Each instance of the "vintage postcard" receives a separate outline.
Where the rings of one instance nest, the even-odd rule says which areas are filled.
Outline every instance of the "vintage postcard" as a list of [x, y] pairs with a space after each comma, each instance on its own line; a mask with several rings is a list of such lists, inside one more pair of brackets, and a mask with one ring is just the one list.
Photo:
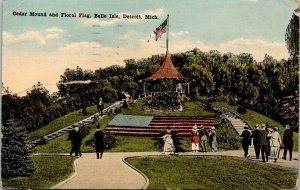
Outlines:
[[1, 130], [2, 134], [1, 159], [1, 187], [27, 189], [242, 189], [296, 189], [298, 185], [299, 78], [299, 0], [190, 0], [186, 1], [172, 0], [159, 1], [154, 0], [2, 0], [2, 59]]

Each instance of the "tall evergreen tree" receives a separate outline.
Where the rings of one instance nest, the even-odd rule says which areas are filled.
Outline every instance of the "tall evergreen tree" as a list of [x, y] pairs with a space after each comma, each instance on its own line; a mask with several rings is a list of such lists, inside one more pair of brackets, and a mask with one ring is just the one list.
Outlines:
[[32, 174], [34, 169], [33, 162], [29, 158], [29, 153], [28, 148], [26, 145], [25, 132], [25, 128], [21, 125], [17, 123], [13, 120], [8, 120], [5, 126], [2, 126], [2, 132], [3, 136], [2, 141], [2, 152], [1, 156], [2, 176], [4, 178], [22, 176], [27, 176]]

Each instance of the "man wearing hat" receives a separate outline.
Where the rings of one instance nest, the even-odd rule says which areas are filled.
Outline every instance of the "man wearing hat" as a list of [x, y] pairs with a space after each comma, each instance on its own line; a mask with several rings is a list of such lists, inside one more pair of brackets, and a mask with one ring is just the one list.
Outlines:
[[202, 152], [206, 152], [207, 151], [206, 149], [207, 141], [208, 139], [206, 130], [203, 126], [202, 124], [200, 127], [200, 132], [199, 132], [201, 143], [201, 150]]
[[217, 150], [217, 146], [216, 133], [215, 128], [216, 127], [212, 126], [209, 134], [209, 140], [211, 143], [211, 148], [213, 152], [216, 152]]
[[100, 96], [99, 101], [97, 107], [98, 110], [100, 115], [104, 115], [103, 114], [104, 105], [101, 97]]
[[278, 157], [278, 153], [280, 149], [280, 146], [282, 143], [280, 135], [278, 132], [278, 128], [276, 127], [275, 126], [273, 132], [271, 132], [270, 137], [271, 137], [270, 140], [270, 146], [271, 148], [270, 153], [270, 157], [273, 157], [275, 162], [277, 161]]
[[194, 152], [198, 152], [199, 150], [199, 135], [197, 125], [194, 125], [192, 129], [192, 134], [191, 143], [192, 151]]
[[266, 125], [264, 124], [262, 124], [262, 129], [260, 133], [260, 138], [259, 136], [260, 140], [261, 151], [262, 157], [262, 161], [265, 162], [265, 161], [268, 162], [268, 148], [269, 146], [268, 133], [266, 129]]
[[287, 123], [286, 128], [284, 131], [283, 138], [284, 150], [283, 159], [286, 159], [287, 150], [289, 150], [290, 160], [290, 161], [292, 160], [292, 156], [293, 142], [293, 132], [290, 128], [290, 124], [289, 126]]
[[244, 152], [244, 156], [246, 159], [248, 155], [248, 151], [250, 144], [251, 146], [251, 134], [249, 130], [248, 131], [248, 126], [244, 126], [244, 130], [241, 135], [242, 141], [242, 145]]
[[260, 151], [260, 138], [259, 140], [260, 133], [260, 129], [258, 123], [257, 125], [256, 123], [255, 128], [252, 132], [252, 136], [251, 137], [253, 138], [253, 142], [256, 158], [257, 159], [259, 159]]
[[94, 132], [94, 136], [95, 146], [97, 159], [100, 159], [98, 158], [102, 159], [102, 157], [104, 149], [104, 134], [102, 130], [100, 130], [100, 125], [98, 125], [95, 134]]

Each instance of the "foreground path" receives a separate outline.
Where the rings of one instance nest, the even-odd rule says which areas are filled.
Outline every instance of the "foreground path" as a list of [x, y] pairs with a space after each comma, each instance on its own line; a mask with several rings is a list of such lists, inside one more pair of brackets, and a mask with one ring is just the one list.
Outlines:
[[[141, 174], [133, 169], [123, 162], [123, 159], [127, 157], [140, 156], [153, 156], [157, 155], [164, 156], [169, 156], [160, 153], [160, 152], [122, 152], [118, 153], [104, 153], [103, 158], [98, 160], [94, 153], [85, 153], [82, 158], [78, 158], [75, 162], [76, 167], [75, 172], [70, 178], [60, 183], [52, 188], [59, 189], [145, 189], [148, 185], [148, 181], [147, 177]], [[243, 150], [236, 150], [234, 151], [227, 151], [212, 153], [213, 152], [201, 153], [180, 153], [177, 155], [182, 156], [202, 155], [205, 156], [231, 156], [243, 158]], [[294, 153], [294, 158], [292, 161], [288, 161], [280, 159], [275, 163], [271, 160], [264, 164], [269, 164], [288, 168], [294, 170], [298, 170], [298, 153]], [[252, 147], [251, 146], [249, 155], [255, 155]], [[252, 159], [252, 161], [262, 161], [260, 160]]]
[[102, 159], [96, 159], [96, 153], [85, 153], [82, 158], [78, 158], [75, 162], [76, 168], [75, 174], [65, 181], [53, 187], [57, 189], [141, 189], [146, 188], [147, 184], [147, 179], [142, 175], [124, 163], [122, 160], [125, 157], [135, 156], [152, 155], [160, 155], [160, 153], [146, 153], [104, 153]]

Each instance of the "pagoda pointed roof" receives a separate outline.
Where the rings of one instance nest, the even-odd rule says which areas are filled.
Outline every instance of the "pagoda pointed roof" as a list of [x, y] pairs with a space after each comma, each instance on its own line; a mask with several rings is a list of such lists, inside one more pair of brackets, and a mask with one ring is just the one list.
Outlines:
[[163, 63], [156, 72], [154, 72], [150, 77], [146, 78], [146, 80], [150, 80], [167, 79], [174, 79], [189, 80], [179, 72], [177, 70], [173, 64], [171, 60], [171, 56], [169, 52], [167, 50], [166, 54], [165, 59]]

